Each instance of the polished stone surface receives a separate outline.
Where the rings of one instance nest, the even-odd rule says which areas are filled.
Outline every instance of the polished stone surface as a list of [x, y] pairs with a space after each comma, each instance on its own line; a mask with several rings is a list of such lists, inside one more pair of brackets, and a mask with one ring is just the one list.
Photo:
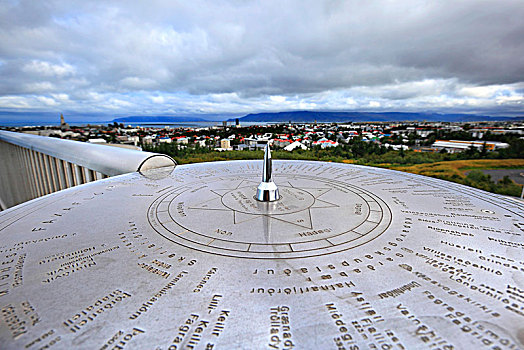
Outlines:
[[280, 200], [264, 203], [254, 199], [262, 170], [262, 161], [240, 161], [187, 165], [119, 176], [48, 195], [0, 213], [0, 349], [82, 348], [197, 349], [370, 349], [522, 349], [524, 345], [524, 207], [522, 202], [440, 180], [381, 169], [334, 163], [288, 161], [274, 161], [272, 179], [279, 188]]

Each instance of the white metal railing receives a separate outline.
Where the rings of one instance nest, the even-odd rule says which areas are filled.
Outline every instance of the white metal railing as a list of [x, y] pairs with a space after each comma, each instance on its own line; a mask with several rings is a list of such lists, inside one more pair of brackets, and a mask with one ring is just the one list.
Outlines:
[[175, 166], [176, 162], [171, 157], [160, 154], [109, 146], [92, 144], [80, 142], [0, 130], [0, 211], [28, 200], [67, 188], [108, 177], [122, 174], [167, 166]]

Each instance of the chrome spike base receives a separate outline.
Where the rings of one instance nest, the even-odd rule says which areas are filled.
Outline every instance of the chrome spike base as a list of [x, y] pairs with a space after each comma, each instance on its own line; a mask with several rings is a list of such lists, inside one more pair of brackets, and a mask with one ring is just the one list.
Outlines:
[[264, 202], [271, 202], [280, 199], [280, 197], [277, 185], [272, 181], [272, 161], [270, 149], [268, 143], [265, 148], [263, 171], [262, 181], [259, 185], [255, 197], [256, 200]]

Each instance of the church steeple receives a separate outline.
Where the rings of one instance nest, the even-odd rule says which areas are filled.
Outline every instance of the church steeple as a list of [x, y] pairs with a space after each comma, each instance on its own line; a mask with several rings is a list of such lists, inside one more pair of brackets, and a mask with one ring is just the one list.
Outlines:
[[63, 114], [61, 112], [60, 119], [60, 128], [63, 129], [69, 129], [69, 126], [65, 121]]

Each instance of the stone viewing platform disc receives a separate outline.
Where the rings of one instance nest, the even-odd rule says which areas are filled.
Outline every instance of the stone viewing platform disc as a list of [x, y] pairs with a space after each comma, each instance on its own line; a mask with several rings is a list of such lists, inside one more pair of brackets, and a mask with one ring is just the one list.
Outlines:
[[[382, 169], [335, 163], [291, 161], [274, 161], [262, 183], [263, 161], [235, 161], [178, 166], [119, 176], [76, 187], [36, 199], [0, 213], [0, 349], [315, 349], [524, 349], [524, 205], [516, 200], [440, 180]], [[271, 191], [271, 201], [258, 201], [266, 191]]]

